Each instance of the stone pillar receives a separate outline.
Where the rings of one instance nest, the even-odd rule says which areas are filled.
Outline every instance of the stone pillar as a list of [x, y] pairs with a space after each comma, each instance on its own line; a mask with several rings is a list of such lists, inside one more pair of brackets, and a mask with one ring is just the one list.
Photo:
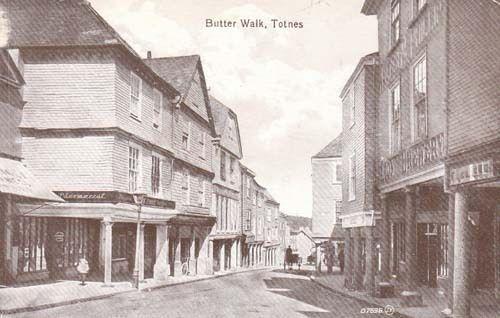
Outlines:
[[383, 194], [381, 196], [382, 220], [382, 230], [381, 251], [382, 249], [381, 269], [382, 275], [381, 280], [384, 282], [389, 282], [391, 277], [390, 263], [391, 255], [391, 230], [390, 213], [388, 207], [388, 202], [387, 195]]
[[470, 241], [472, 237], [468, 219], [468, 198], [465, 189], [457, 189], [455, 195], [454, 240], [453, 297], [453, 318], [466, 318], [470, 317], [470, 284], [469, 277], [471, 260]]
[[112, 280], [112, 230], [113, 222], [107, 220], [102, 221], [104, 234], [104, 254], [103, 252], [104, 258], [104, 285], [107, 286], [111, 286]]
[[170, 274], [169, 261], [169, 229], [167, 225], [156, 225], [156, 261], [154, 267], [154, 276], [153, 274], [155, 280], [166, 280]]
[[375, 292], [375, 283], [376, 265], [377, 267], [376, 261], [375, 244], [374, 237], [373, 233], [374, 229], [373, 227], [365, 227], [366, 241], [366, 268], [364, 280], [364, 284], [365, 290], [372, 294]]
[[255, 262], [255, 246], [253, 243], [250, 247], [250, 265], [253, 266], [254, 266]]
[[233, 240], [231, 246], [231, 254], [230, 267], [231, 269], [235, 269], [236, 267], [238, 254], [237, 256], [237, 240]]
[[320, 244], [317, 244], [316, 247], [316, 271], [319, 273], [321, 273], [321, 248]]
[[448, 250], [447, 256], [448, 262], [448, 276], [446, 286], [447, 308], [443, 311], [446, 313], [451, 313], [453, 306], [453, 269], [454, 247], [454, 238], [455, 216], [455, 193], [449, 193], [448, 196], [448, 238], [447, 236]]
[[196, 253], [195, 248], [196, 250], [196, 243], [195, 245], [196, 239], [196, 233], [194, 227], [191, 227], [191, 235], [190, 248], [189, 267], [189, 271], [191, 275], [196, 275], [197, 273], [197, 266]]
[[172, 276], [178, 276], [182, 275], [181, 266], [182, 268], [181, 253], [181, 246], [180, 229], [179, 227], [175, 227], [175, 236], [173, 252], [174, 252], [174, 272]]
[[220, 271], [224, 271], [226, 268], [226, 256], [225, 249], [226, 243], [225, 241], [221, 241], [221, 244], [219, 244], [219, 257]]
[[145, 268], [144, 259], [144, 232], [145, 224], [141, 222], [140, 227], [139, 247], [139, 280], [140, 282], [144, 281], [144, 266]]
[[405, 190], [406, 207], [405, 216], [405, 245], [406, 253], [405, 258], [404, 279], [405, 283], [404, 290], [401, 295], [401, 307], [417, 307], [423, 305], [422, 296], [416, 291], [417, 283], [418, 267], [416, 251], [417, 232], [416, 221], [416, 213], [417, 209], [416, 202], [416, 190], [412, 187], [407, 187]]
[[363, 288], [363, 284], [362, 261], [362, 255], [361, 228], [354, 228], [353, 231], [353, 286], [356, 290], [360, 290]]
[[345, 235], [344, 257], [345, 260], [344, 265], [344, 287], [349, 288], [353, 287], [352, 286], [352, 274], [353, 270], [352, 249], [352, 239], [351, 235], [352, 229], [348, 228], [345, 231], [346, 237]]

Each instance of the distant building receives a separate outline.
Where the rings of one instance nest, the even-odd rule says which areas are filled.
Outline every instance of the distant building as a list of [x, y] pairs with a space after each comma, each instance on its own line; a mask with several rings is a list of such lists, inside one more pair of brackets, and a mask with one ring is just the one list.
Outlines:
[[312, 233], [309, 227], [301, 227], [297, 230], [295, 229], [290, 231], [290, 245], [294, 254], [298, 254], [301, 260], [302, 265], [303, 264], [307, 263], [308, 258], [314, 255], [316, 251], [316, 245], [312, 236]]
[[321, 241], [329, 239], [333, 228], [335, 224], [340, 224], [339, 216], [341, 215], [342, 203], [342, 136], [341, 134], [311, 158], [312, 168], [312, 184], [313, 198], [312, 221], [312, 231], [314, 238]]

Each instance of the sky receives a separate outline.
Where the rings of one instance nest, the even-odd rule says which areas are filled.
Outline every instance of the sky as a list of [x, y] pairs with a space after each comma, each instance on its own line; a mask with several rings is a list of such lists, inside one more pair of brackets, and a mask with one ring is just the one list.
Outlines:
[[[237, 113], [244, 156], [242, 162], [256, 172], [258, 182], [269, 190], [280, 203], [284, 213], [311, 217], [312, 207], [311, 157], [317, 153], [341, 132], [341, 107], [340, 92], [361, 57], [377, 50], [377, 22], [375, 17], [360, 14], [363, 0], [203, 0], [91, 0], [91, 4], [122, 36], [144, 58], [147, 51], [152, 51], [153, 57], [174, 56], [196, 54], [200, 55], [210, 93]], [[260, 19], [268, 25], [266, 29], [224, 28], [206, 28], [206, 19], [221, 20]], [[292, 22], [302, 22], [304, 28], [272, 28], [271, 19]]]

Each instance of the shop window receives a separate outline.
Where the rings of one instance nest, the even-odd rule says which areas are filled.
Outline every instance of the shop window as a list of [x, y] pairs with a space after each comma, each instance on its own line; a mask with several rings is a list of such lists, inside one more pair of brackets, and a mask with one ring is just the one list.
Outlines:
[[392, 223], [391, 243], [392, 249], [391, 248], [392, 254], [392, 270], [393, 274], [397, 274], [399, 271], [399, 263], [405, 261], [406, 250], [405, 241], [405, 227], [404, 223]]
[[448, 240], [447, 236], [448, 230], [448, 224], [440, 224], [438, 228], [438, 244], [439, 248], [438, 255], [437, 273], [439, 277], [444, 277], [448, 276]]
[[414, 105], [413, 109], [414, 125], [414, 131], [413, 135], [415, 140], [424, 139], [427, 135], [427, 74], [426, 57], [425, 55], [420, 58], [413, 68], [413, 101]]

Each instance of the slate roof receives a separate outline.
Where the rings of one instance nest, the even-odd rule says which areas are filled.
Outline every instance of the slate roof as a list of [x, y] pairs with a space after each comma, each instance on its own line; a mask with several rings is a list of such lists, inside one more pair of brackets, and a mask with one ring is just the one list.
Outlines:
[[267, 189], [264, 188], [263, 191], [267, 201], [271, 202], [272, 203], [279, 204], [279, 202], [277, 202]]
[[189, 56], [169, 57], [144, 59], [144, 62], [156, 73], [176, 89], [180, 93], [182, 98], [186, 96], [189, 90], [200, 56], [198, 55], [193, 55]]
[[232, 111], [231, 109], [212, 96], [210, 96], [210, 104], [212, 107], [212, 113], [214, 120], [215, 128], [217, 135], [222, 135], [225, 126], [229, 115], [229, 112]]
[[312, 218], [308, 217], [296, 216], [285, 214], [283, 214], [291, 231], [296, 231], [296, 232], [300, 231], [301, 228], [307, 228], [311, 229], [312, 227]]
[[341, 157], [342, 155], [342, 134], [340, 134], [325, 147], [319, 152], [311, 158], [324, 158]]
[[0, 0], [0, 12], [8, 22], [9, 28], [9, 35], [7, 44], [9, 48], [32, 47], [85, 46], [99, 46], [120, 45], [124, 47], [131, 53], [137, 57], [139, 56], [122, 37], [93, 9], [88, 1], [82, 0]]

